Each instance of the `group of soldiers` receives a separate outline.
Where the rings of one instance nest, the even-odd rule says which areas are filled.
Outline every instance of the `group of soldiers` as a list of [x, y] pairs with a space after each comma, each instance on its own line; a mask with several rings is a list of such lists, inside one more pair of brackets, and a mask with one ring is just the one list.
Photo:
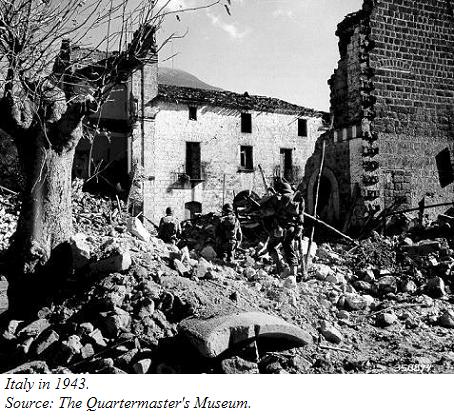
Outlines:
[[[277, 272], [281, 273], [283, 265], [279, 250], [281, 248], [284, 262], [288, 265], [291, 275], [297, 275], [299, 260], [299, 253], [304, 223], [304, 200], [300, 192], [294, 191], [291, 185], [277, 177], [274, 188], [269, 188], [269, 194], [259, 203], [254, 204], [259, 206], [262, 225], [268, 236], [267, 242], [261, 253], [268, 252], [276, 266]], [[228, 203], [222, 207], [222, 214], [215, 230], [217, 254], [224, 260], [228, 262], [234, 262], [236, 252], [242, 241], [243, 237], [241, 226], [232, 204]], [[158, 231], [158, 237], [168, 243], [176, 244], [181, 236], [181, 227], [179, 221], [173, 214], [171, 208], [167, 208], [165, 217], [161, 219]]]

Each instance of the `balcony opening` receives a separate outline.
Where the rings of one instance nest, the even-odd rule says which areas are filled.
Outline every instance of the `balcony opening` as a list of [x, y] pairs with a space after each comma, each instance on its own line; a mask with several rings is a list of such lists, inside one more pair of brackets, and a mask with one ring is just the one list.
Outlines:
[[292, 149], [288, 149], [282, 148], [280, 150], [280, 177], [284, 178], [287, 182], [292, 182], [293, 180], [293, 168]]
[[251, 146], [241, 146], [240, 149], [240, 169], [243, 170], [248, 171], [252, 171], [253, 169], [253, 147]]
[[188, 175], [191, 180], [201, 180], [201, 150], [199, 142], [186, 142], [186, 175]]

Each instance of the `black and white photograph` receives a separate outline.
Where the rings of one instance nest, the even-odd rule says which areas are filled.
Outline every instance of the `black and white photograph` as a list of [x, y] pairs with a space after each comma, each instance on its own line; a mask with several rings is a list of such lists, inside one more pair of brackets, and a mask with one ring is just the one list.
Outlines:
[[[454, 372], [454, 2], [445, 0], [0, 0], [0, 376], [19, 374], [62, 377], [57, 384], [81, 389], [90, 375], [220, 374], [313, 375], [436, 375]], [[45, 384], [8, 377], [1, 387], [9, 396], [0, 408], [21, 408], [9, 392]], [[202, 407], [218, 402], [201, 398], [195, 403]]]

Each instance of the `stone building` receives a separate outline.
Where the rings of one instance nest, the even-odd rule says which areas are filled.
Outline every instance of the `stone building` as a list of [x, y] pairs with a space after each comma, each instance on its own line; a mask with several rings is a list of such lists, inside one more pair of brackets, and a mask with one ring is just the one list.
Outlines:
[[[347, 218], [359, 224], [368, 210], [376, 211], [393, 206], [416, 207], [423, 198], [427, 204], [453, 202], [453, 189], [454, 173], [451, 160], [454, 135], [454, 22], [453, 3], [449, 0], [365, 0], [361, 10], [346, 17], [338, 26], [340, 59], [337, 68], [329, 81], [331, 97], [332, 130], [320, 139], [313, 157], [308, 163], [307, 173], [313, 173], [319, 165], [323, 138], [326, 146], [324, 170], [321, 189], [326, 198], [322, 206], [336, 208], [340, 214], [339, 223], [344, 224]], [[313, 179], [307, 178], [309, 208], [313, 203]]]
[[129, 77], [127, 81], [114, 89], [112, 98], [92, 120], [100, 129], [109, 131], [109, 135], [98, 134], [93, 144], [83, 140], [79, 145], [75, 162], [75, 174], [86, 178], [96, 175], [97, 168], [106, 168], [98, 175], [114, 185], [128, 183], [125, 175], [133, 173], [135, 177], [133, 199], [134, 213], [143, 212], [145, 219], [157, 223], [167, 207], [171, 207], [180, 219], [191, 218], [195, 213], [220, 211], [224, 202], [231, 202], [239, 192], [251, 190], [258, 194], [265, 192], [263, 177], [270, 186], [274, 176], [281, 176], [296, 184], [301, 182], [307, 160], [313, 153], [315, 143], [325, 126], [326, 114], [277, 99], [212, 89], [178, 86], [159, 83], [157, 57], [153, 57], [144, 66]]

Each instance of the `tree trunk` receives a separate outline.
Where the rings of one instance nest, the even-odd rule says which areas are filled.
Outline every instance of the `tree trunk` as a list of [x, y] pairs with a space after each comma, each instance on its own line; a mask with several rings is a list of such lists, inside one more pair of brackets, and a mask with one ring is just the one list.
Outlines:
[[71, 178], [71, 174], [74, 155], [74, 149], [57, 152], [54, 148], [45, 148], [42, 141], [37, 141], [32, 145], [28, 143], [25, 150], [20, 150], [20, 158], [23, 165], [26, 181], [23, 197], [22, 205], [13, 247], [18, 258], [17, 263], [18, 273], [28, 274], [35, 272], [39, 266], [44, 266], [50, 259], [52, 250], [68, 240], [72, 233]]

